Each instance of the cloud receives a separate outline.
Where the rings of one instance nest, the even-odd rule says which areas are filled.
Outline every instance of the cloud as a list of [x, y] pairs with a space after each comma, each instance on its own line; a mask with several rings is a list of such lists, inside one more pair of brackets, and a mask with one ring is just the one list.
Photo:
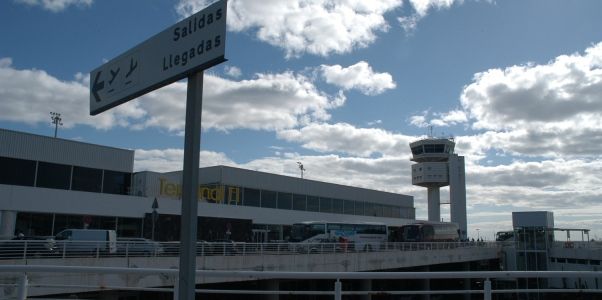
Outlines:
[[474, 127], [478, 129], [513, 129], [545, 125], [546, 127], [555, 126], [564, 127], [578, 123], [589, 128], [600, 127], [599, 121], [602, 111], [602, 42], [586, 49], [584, 54], [561, 55], [547, 64], [537, 65], [531, 63], [524, 65], [513, 66], [502, 69], [492, 69], [478, 73], [474, 77], [474, 82], [465, 87], [461, 96], [462, 105], [476, 121]]
[[[375, 41], [379, 33], [387, 32], [390, 27], [384, 15], [399, 12], [404, 3], [413, 9], [410, 15], [399, 15], [397, 19], [400, 25], [408, 32], [413, 31], [420, 20], [427, 16], [430, 11], [435, 10], [449, 9], [455, 4], [461, 4], [464, 0], [380, 0], [376, 1], [342, 0], [290, 0], [286, 1], [276, 0], [255, 1], [237, 0], [229, 0], [228, 5], [228, 29], [237, 32], [252, 31], [258, 39], [285, 51], [288, 58], [301, 56], [305, 53], [322, 56], [327, 56], [331, 54], [345, 54], [359, 48], [365, 48]], [[174, 8], [181, 17], [187, 17], [209, 5], [214, 0], [180, 0]]]
[[[443, 113], [431, 113], [429, 109], [425, 111], [420, 115], [414, 115], [409, 118], [409, 123], [414, 126], [424, 128], [429, 126], [446, 127], [469, 122], [466, 113], [462, 110], [453, 110], [449, 112]], [[434, 117], [429, 117], [432, 115]]]
[[[166, 172], [179, 171], [183, 169], [183, 161], [184, 153], [183, 149], [154, 149], [150, 150], [140, 149], [136, 149], [135, 152], [135, 163], [134, 161], [135, 172], [145, 171]], [[199, 167], [205, 167], [219, 165], [235, 166], [236, 164], [224, 154], [219, 152], [205, 151], [201, 151], [199, 158]]]
[[396, 84], [393, 80], [392, 76], [388, 73], [375, 73], [367, 62], [361, 61], [344, 69], [341, 65], [321, 65], [319, 69], [323, 78], [330, 84], [333, 84], [342, 88], [345, 90], [356, 89], [360, 90], [363, 94], [371, 96], [381, 94], [386, 90], [395, 88]]
[[430, 124], [441, 127], [445, 127], [458, 124], [465, 123], [468, 121], [467, 117], [464, 111], [460, 110], [454, 110], [446, 113], [434, 114], [439, 118], [432, 119]]
[[368, 157], [374, 155], [384, 156], [388, 155], [408, 158], [409, 152], [409, 142], [413, 140], [413, 137], [398, 134], [394, 134], [381, 129], [373, 128], [358, 128], [346, 123], [328, 124], [318, 124], [314, 123], [299, 129], [293, 129], [278, 131], [277, 136], [284, 140], [300, 144], [305, 148], [324, 153], [343, 153], [363, 157]]
[[85, 76], [78, 74], [73, 81], [62, 81], [48, 74], [42, 70], [23, 70], [13, 69], [11, 58], [1, 58], [0, 63], [0, 111], [0, 119], [9, 121], [29, 124], [44, 123], [50, 124], [49, 111], [61, 113], [64, 126], [69, 129], [77, 124], [87, 125], [99, 129], [107, 129], [118, 126], [128, 126], [131, 120], [143, 117], [146, 113], [134, 103], [128, 103], [106, 113], [93, 117], [89, 115], [89, 92], [88, 88], [89, 82]]
[[410, 117], [409, 120], [410, 124], [417, 127], [424, 128], [429, 126], [430, 125], [427, 121], [427, 118], [426, 113], [423, 115], [415, 115]]
[[561, 55], [548, 63], [539, 65], [532, 63], [508, 67], [504, 69], [492, 69], [476, 74], [472, 82], [463, 89], [461, 96], [461, 103], [464, 110], [470, 118], [474, 130], [491, 130], [490, 136], [495, 139], [498, 146], [514, 154], [550, 156], [598, 156], [602, 149], [602, 42], [585, 49], [584, 54]]
[[[186, 83], [177, 82], [93, 117], [89, 115], [89, 77], [79, 73], [73, 81], [62, 81], [41, 70], [21, 70], [13, 68], [11, 58], [1, 58], [0, 63], [0, 112], [0, 120], [4, 120], [29, 124], [50, 123], [49, 112], [54, 111], [61, 113], [65, 127], [70, 128], [76, 125], [85, 125], [100, 129], [108, 129], [119, 126], [138, 130], [150, 127], [154, 127], [178, 133], [184, 132]], [[205, 76], [203, 123], [204, 129], [228, 130], [233, 129], [276, 130], [294, 127], [317, 121], [327, 121], [330, 117], [328, 111], [344, 104], [345, 96], [341, 93], [329, 95], [318, 90], [310, 78], [290, 72], [275, 74], [257, 74], [251, 79], [239, 81], [230, 80], [207, 74]]]
[[[385, 14], [401, 6], [402, 0], [359, 1], [355, 0], [313, 0], [309, 1], [299, 0], [284, 1], [278, 0], [255, 1], [231, 0], [228, 3], [228, 22], [229, 30], [236, 31], [254, 31], [258, 39], [285, 50], [287, 57], [299, 56], [305, 53], [324, 56], [334, 53], [340, 54], [350, 52], [356, 48], [363, 48], [374, 42], [378, 32], [386, 32], [389, 27], [384, 17]], [[205, 0], [181, 0], [176, 6], [176, 10], [181, 16], [186, 17], [203, 8], [213, 1]]]
[[[289, 72], [278, 74], [257, 74], [255, 78], [249, 80], [233, 81], [210, 75], [205, 76], [203, 120], [203, 128], [208, 129], [229, 130], [242, 128], [260, 130], [272, 130], [295, 127], [308, 121], [323, 121], [330, 118], [327, 110], [340, 106], [344, 101], [344, 96], [340, 95], [331, 97], [319, 91], [309, 78]], [[182, 131], [184, 127], [186, 84], [182, 83], [176, 83], [141, 97], [140, 102], [142, 107], [148, 111], [150, 117], [143, 122], [143, 128], [150, 127], [166, 128], [171, 131]]]
[[406, 32], [410, 32], [416, 29], [418, 22], [422, 19], [427, 16], [428, 12], [433, 9], [441, 10], [442, 9], [447, 9], [456, 3], [462, 4], [464, 0], [408, 0], [414, 11], [414, 13], [408, 16], [404, 16], [398, 17], [398, 20]]
[[18, 3], [25, 4], [31, 6], [39, 6], [43, 8], [52, 12], [58, 12], [62, 11], [66, 9], [70, 6], [87, 7], [91, 6], [94, 0], [14, 0]]
[[237, 78], [241, 76], [242, 74], [242, 72], [240, 68], [233, 66], [226, 66], [224, 69], [224, 73], [229, 76], [235, 78]]
[[379, 125], [383, 123], [382, 120], [378, 119], [376, 120], [367, 122], [368, 127], [369, 126], [372, 126]]

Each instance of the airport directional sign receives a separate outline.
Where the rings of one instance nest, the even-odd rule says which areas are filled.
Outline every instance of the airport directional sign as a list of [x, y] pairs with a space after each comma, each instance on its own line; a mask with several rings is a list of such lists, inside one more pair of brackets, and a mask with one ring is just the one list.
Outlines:
[[226, 23], [226, 0], [221, 0], [170, 27], [90, 72], [90, 114], [95, 115], [171, 83], [225, 61]]

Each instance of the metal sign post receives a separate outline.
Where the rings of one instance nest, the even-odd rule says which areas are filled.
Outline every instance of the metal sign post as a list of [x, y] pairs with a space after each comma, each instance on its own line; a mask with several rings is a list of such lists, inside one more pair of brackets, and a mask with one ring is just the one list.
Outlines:
[[197, 225], [199, 161], [201, 129], [202, 102], [203, 80], [203, 71], [188, 76], [185, 135], [183, 177], [181, 214], [180, 251], [178, 294], [179, 300], [195, 300], [196, 248]]
[[[90, 114], [95, 115], [181, 79], [188, 77], [185, 135], [180, 239], [181, 243], [179, 281], [175, 288], [180, 300], [193, 300], [195, 296], [196, 249], [200, 143], [201, 127], [203, 71], [225, 61], [226, 29], [226, 20], [227, 4], [226, 0], [220, 0], [208, 6], [204, 9], [179, 22], [90, 72]], [[153, 203], [153, 239], [156, 208], [159, 204]]]

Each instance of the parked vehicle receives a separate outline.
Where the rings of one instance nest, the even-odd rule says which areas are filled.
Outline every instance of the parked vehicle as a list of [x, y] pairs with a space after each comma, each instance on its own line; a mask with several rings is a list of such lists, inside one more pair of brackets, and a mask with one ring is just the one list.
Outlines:
[[41, 257], [52, 254], [56, 249], [55, 241], [51, 237], [31, 236], [18, 236], [8, 240], [4, 241], [0, 243], [0, 257], [5, 258]]
[[502, 242], [505, 241], [514, 241], [514, 231], [502, 231], [496, 233], [496, 241]]
[[141, 255], [154, 256], [159, 255], [164, 253], [164, 249], [159, 242], [143, 238], [117, 238], [117, 253], [121, 254], [136, 255]]
[[93, 252], [97, 252], [105, 254], [112, 253], [116, 253], [117, 247], [116, 230], [90, 229], [65, 229], [57, 234], [55, 237], [59, 253], [81, 253], [83, 254]]
[[403, 242], [459, 242], [459, 228], [457, 224], [453, 223], [430, 223], [422, 222], [413, 224], [405, 225], [401, 227], [402, 239]]
[[[292, 246], [299, 252], [317, 253], [320, 251], [347, 251], [351, 250], [366, 251], [373, 251], [379, 249], [387, 240], [387, 226], [383, 223], [377, 223], [359, 222], [355, 223], [347, 222], [337, 222], [310, 221], [293, 224], [290, 241], [295, 244]], [[340, 243], [339, 246], [334, 244]]]

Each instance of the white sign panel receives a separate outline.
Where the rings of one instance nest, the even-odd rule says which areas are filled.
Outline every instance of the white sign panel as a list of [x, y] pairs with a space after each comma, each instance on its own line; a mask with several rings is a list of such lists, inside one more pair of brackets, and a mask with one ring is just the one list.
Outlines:
[[183, 78], [193, 73], [210, 67], [225, 61], [226, 15], [226, 0], [221, 0], [174, 25], [124, 53], [101, 66], [90, 73], [90, 114], [95, 115], [116, 106]]

